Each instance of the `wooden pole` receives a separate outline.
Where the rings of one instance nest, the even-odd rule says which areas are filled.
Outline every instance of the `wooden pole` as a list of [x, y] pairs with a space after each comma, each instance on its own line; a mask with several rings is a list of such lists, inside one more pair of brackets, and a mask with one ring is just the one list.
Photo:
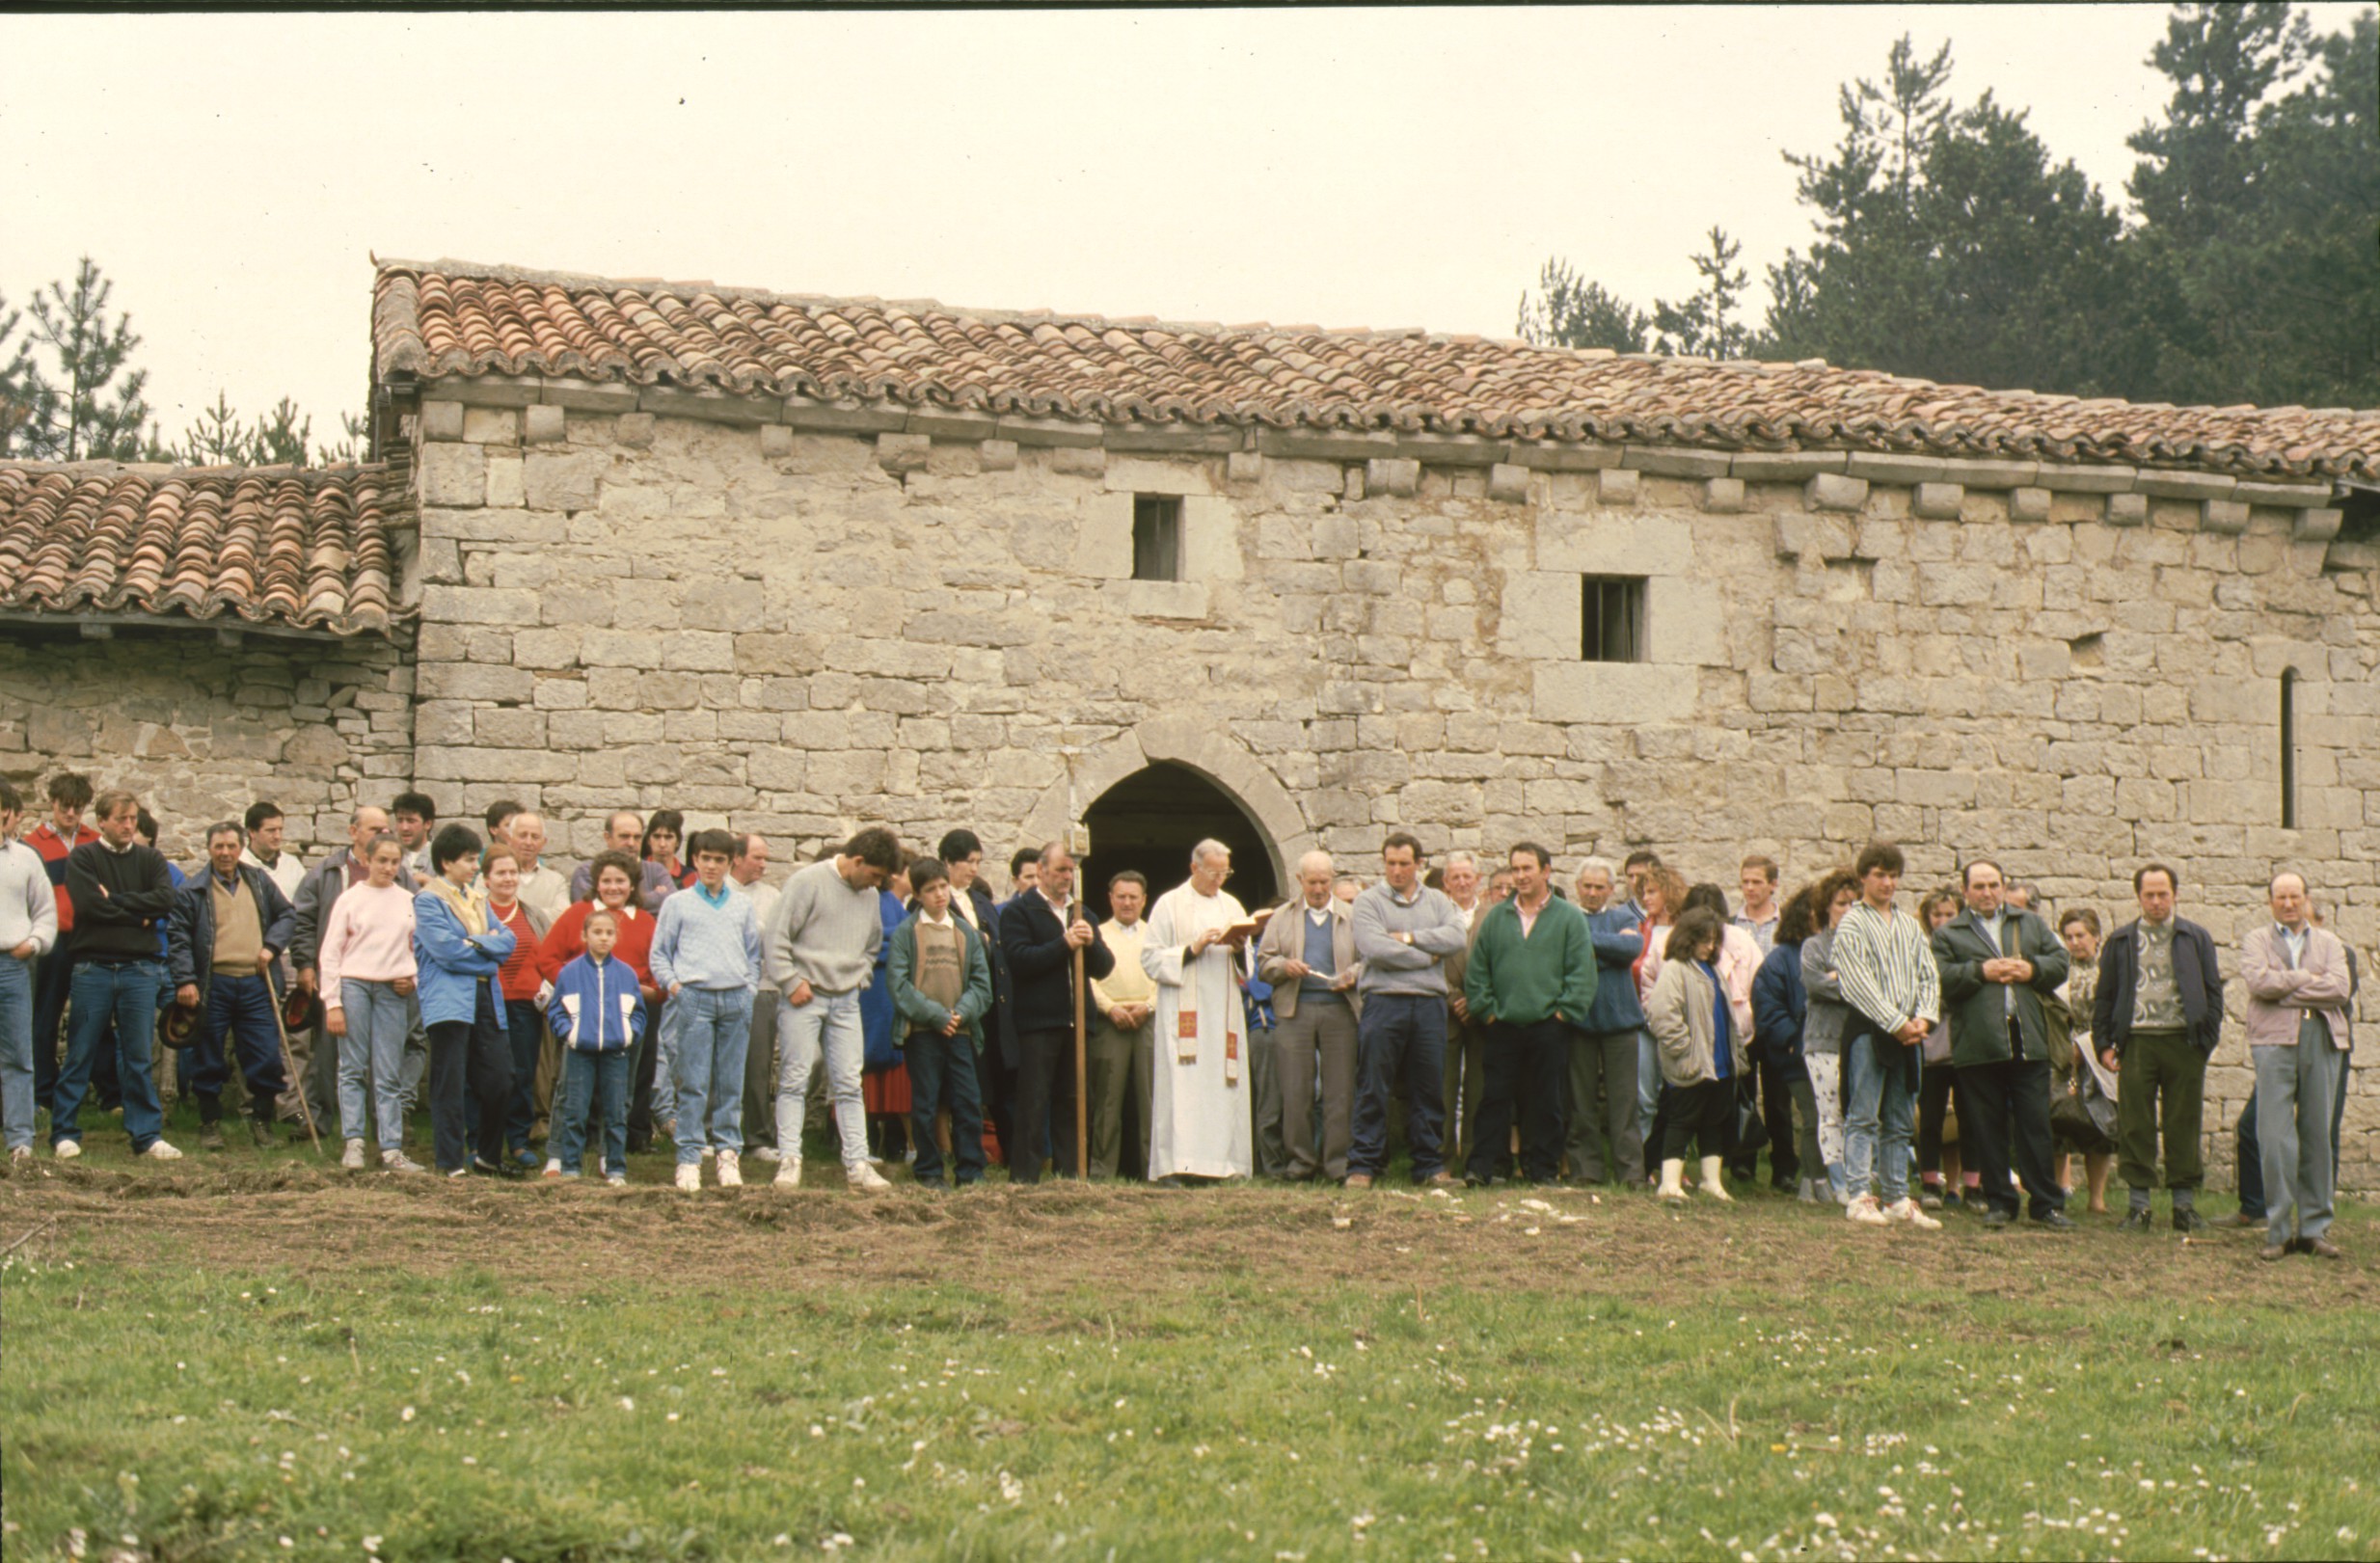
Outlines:
[[268, 994], [274, 1001], [272, 1006], [284, 1071], [284, 1078], [295, 1092], [313, 1151], [318, 1157], [322, 1152], [321, 1142], [305, 1090], [305, 1082], [298, 1077], [283, 1015], [282, 1000], [285, 995], [273, 993], [273, 984], [268, 979]]
[[[1087, 1028], [1085, 983], [1086, 955], [1083, 947], [1073, 950], [1073, 971], [1074, 1037], [1076, 1176], [1088, 1176]], [[1074, 915], [1080, 916], [1079, 905]]]

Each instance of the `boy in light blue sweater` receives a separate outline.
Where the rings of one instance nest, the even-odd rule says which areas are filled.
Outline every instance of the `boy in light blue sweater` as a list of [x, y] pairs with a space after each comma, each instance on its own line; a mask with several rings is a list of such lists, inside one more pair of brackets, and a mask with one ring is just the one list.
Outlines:
[[676, 1188], [690, 1193], [700, 1189], [700, 1161], [715, 1152], [719, 1187], [740, 1187], [741, 1100], [754, 995], [761, 980], [761, 938], [750, 897], [737, 894], [725, 883], [735, 839], [722, 830], [695, 832], [690, 847], [698, 877], [694, 887], [665, 899], [657, 921], [650, 959], [654, 983], [667, 997], [669, 1011], [664, 1023], [676, 1029]]

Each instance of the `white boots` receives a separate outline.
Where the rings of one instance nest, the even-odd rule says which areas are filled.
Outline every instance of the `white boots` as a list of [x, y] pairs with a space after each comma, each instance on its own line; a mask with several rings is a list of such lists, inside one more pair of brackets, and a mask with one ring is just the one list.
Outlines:
[[[1664, 1200], [1683, 1203], [1690, 1197], [1683, 1182], [1684, 1163], [1683, 1159], [1671, 1158], [1663, 1160], [1657, 1197]], [[1724, 1186], [1721, 1177], [1722, 1157], [1707, 1156], [1701, 1159], [1701, 1179], [1696, 1191], [1723, 1202], [1734, 1202]]]

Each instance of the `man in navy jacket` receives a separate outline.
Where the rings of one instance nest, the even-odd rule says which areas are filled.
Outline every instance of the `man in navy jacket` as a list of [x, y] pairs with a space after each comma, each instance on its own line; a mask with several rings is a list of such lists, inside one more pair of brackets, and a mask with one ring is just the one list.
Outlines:
[[2105, 1066], [2119, 1071], [2119, 1171], [2129, 1188], [2129, 1210], [2121, 1226], [2129, 1232], [2151, 1229], [2150, 1200], [2161, 1136], [2174, 1227], [2183, 1232], [2205, 1229], [2207, 1223], [2194, 1211], [2195, 1194], [2204, 1181], [2202, 1131], [2204, 1073], [2223, 1021], [2223, 984], [2213, 941], [2206, 930], [2174, 914], [2178, 876], [2165, 864], [2151, 862], [2134, 876], [2143, 917], [2115, 930], [2102, 949], [2091, 1037]]
[[208, 869], [179, 889], [168, 933], [168, 967], [177, 1005], [201, 1012], [188, 1081], [202, 1112], [201, 1145], [222, 1150], [222, 1091], [228, 1079], [227, 1038], [231, 1042], [250, 1099], [253, 1137], [258, 1145], [270, 1145], [277, 1100], [285, 1085], [275, 1010], [280, 1002], [271, 975], [295, 928], [295, 908], [267, 873], [240, 862], [246, 835], [238, 822], [226, 821], [208, 828]]
[[[1008, 1146], [1012, 1182], [1037, 1183], [1045, 1143], [1061, 1174], [1075, 1176], [1073, 1108], [1075, 1093], [1072, 1044], [1077, 993], [1073, 974], [1074, 952], [1082, 950], [1088, 978], [1105, 978], [1114, 970], [1114, 957], [1073, 897], [1074, 864], [1063, 842], [1042, 849], [1037, 884], [1011, 899], [1000, 913], [1000, 938], [1012, 981], [1012, 1006], [1017, 1049], [1015, 1093], [1012, 1108], [1013, 1137]], [[1089, 1004], [1086, 982], [1080, 1002]]]

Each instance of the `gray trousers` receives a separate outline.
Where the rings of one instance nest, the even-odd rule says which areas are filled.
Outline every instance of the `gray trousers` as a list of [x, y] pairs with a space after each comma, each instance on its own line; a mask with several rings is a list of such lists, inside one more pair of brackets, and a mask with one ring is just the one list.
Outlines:
[[[1592, 1033], [1575, 1030], [1571, 1035], [1569, 1067], [1569, 1118], [1564, 1146], [1566, 1159], [1582, 1182], [1600, 1183], [1611, 1177], [1624, 1184], [1639, 1179], [1643, 1159], [1643, 1130], [1639, 1119], [1638, 1030]], [[1606, 1162], [1604, 1143], [1608, 1138], [1609, 1160]]]
[[1146, 1168], [1152, 1110], [1154, 1018], [1129, 1031], [1120, 1030], [1102, 1015], [1092, 1021], [1087, 1038], [1086, 1064], [1088, 1094], [1090, 1176], [1105, 1178], [1117, 1176], [1121, 1165], [1123, 1141], [1123, 1107], [1127, 1093], [1135, 1106], [1142, 1167]]
[[2295, 1208], [2298, 1235], [2310, 1239], [2323, 1236], [2332, 1223], [2335, 1180], [2331, 1147], [2331, 1120], [2341, 1056], [2323, 1032], [2318, 1040], [2303, 1036], [2297, 1045], [2252, 1047], [2258, 1100], [2257, 1131], [2261, 1150], [2269, 1242], [2285, 1245], [2290, 1239], [2291, 1211]]
[[[1286, 1168], [1283, 1175], [1297, 1181], [1320, 1176], [1335, 1183], [1345, 1178], [1351, 1139], [1357, 1054], [1357, 1023], [1352, 1008], [1342, 1000], [1321, 1000], [1302, 995], [1296, 1014], [1282, 1019], [1275, 1034]], [[1313, 1111], [1317, 1082], [1320, 1089], [1320, 1144], [1317, 1149]]]
[[1286, 1173], [1287, 1156], [1284, 1119], [1285, 1099], [1280, 1075], [1276, 1030], [1251, 1027], [1248, 1035], [1253, 1103], [1252, 1145], [1257, 1176], [1278, 1179]]

